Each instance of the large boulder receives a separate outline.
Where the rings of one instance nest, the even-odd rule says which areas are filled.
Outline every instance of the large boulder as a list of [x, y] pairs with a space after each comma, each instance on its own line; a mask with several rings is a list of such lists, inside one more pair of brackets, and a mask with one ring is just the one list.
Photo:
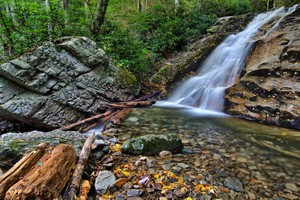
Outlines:
[[179, 136], [174, 134], [158, 135], [153, 134], [150, 134], [146, 135], [127, 140], [123, 145], [121, 151], [122, 149], [122, 153], [124, 153], [136, 155], [158, 155], [159, 153], [160, 152], [165, 150], [174, 153], [179, 153], [183, 150], [183, 145], [181, 140]]
[[8, 133], [0, 135], [0, 168], [7, 170], [20, 159], [22, 155], [26, 152], [32, 151], [39, 144], [45, 142], [51, 146], [55, 146], [62, 143], [71, 144], [76, 150], [78, 155], [79, 155], [82, 147], [87, 137], [81, 133], [74, 131], [54, 131], [48, 132], [34, 131], [31, 132], [19, 133]]
[[197, 70], [202, 62], [217, 45], [226, 37], [231, 34], [234, 34], [239, 32], [245, 28], [248, 23], [252, 20], [254, 14], [248, 14], [244, 15], [225, 17], [219, 18], [216, 24], [208, 30], [208, 33], [196, 41], [187, 46], [184, 50], [180, 51], [169, 59], [164, 61], [161, 65], [159, 71], [151, 77], [150, 81], [155, 84], [159, 85], [163, 88], [169, 89], [170, 84], [178, 81], [188, 72]]
[[133, 75], [125, 69], [117, 66], [113, 65], [103, 50], [96, 45], [96, 43], [85, 37], [69, 37], [62, 38], [53, 43], [49, 42], [39, 47], [34, 50], [8, 62], [1, 64], [0, 69], [0, 117], [10, 121], [32, 125], [36, 128], [51, 129], [60, 127], [99, 112], [99, 104], [103, 102], [114, 101], [125, 101], [134, 99], [139, 93], [140, 87]]
[[275, 24], [268, 24], [262, 27], [261, 31], [257, 36], [257, 41], [247, 62], [245, 68], [245, 72], [238, 83], [227, 89], [226, 95], [225, 112], [237, 117], [290, 128], [300, 129], [300, 7], [294, 13], [286, 17], [280, 24], [278, 28], [265, 37], [260, 33], [265, 33]]

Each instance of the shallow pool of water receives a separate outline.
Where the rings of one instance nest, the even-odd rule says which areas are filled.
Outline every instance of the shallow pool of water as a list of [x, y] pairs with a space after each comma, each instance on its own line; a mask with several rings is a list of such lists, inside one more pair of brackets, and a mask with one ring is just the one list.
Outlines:
[[[283, 191], [288, 183], [300, 188], [300, 133], [299, 131], [265, 125], [238, 119], [219, 113], [213, 113], [187, 107], [177, 107], [171, 106], [167, 107], [164, 103], [162, 107], [154, 107], [143, 109], [135, 109], [122, 124], [120, 128], [120, 132], [121, 138], [126, 139], [147, 134], [161, 134], [172, 133], [179, 134], [183, 140], [188, 142], [187, 148], [194, 152], [197, 157], [201, 158], [203, 163], [209, 159], [210, 168], [218, 168], [222, 167], [222, 171], [230, 171], [243, 181], [247, 185], [251, 188], [260, 184], [266, 194], [273, 194], [277, 191]], [[259, 181], [253, 184], [253, 180]], [[227, 168], [227, 164], [232, 167]], [[296, 196], [300, 194], [296, 192]]]

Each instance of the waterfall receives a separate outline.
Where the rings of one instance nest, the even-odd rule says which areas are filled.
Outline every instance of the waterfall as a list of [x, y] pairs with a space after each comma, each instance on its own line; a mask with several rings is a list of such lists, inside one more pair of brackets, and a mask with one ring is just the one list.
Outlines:
[[267, 34], [277, 28], [284, 17], [294, 12], [297, 7], [297, 4], [287, 10], [283, 7], [273, 11], [271, 11], [257, 15], [249, 25], [241, 32], [235, 35], [234, 34], [227, 37], [211, 54], [204, 62], [200, 68], [197, 75], [188, 79], [179, 86], [168, 100], [174, 103], [184, 105], [196, 107], [201, 109], [217, 111], [222, 111], [224, 102], [224, 95], [225, 89], [233, 85], [239, 77], [251, 48], [254, 43], [253, 38], [260, 27], [272, 20], [276, 19], [277, 21], [266, 34]]

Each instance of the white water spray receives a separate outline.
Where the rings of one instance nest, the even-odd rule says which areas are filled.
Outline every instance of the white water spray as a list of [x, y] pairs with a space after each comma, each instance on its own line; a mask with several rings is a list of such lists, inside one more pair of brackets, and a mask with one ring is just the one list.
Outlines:
[[224, 40], [211, 54], [205, 61], [198, 72], [197, 76], [190, 78], [179, 86], [174, 92], [174, 93], [168, 100], [175, 103], [185, 105], [196, 107], [202, 109], [218, 111], [222, 111], [224, 102], [223, 96], [224, 96], [225, 89], [233, 85], [239, 77], [251, 48], [254, 43], [255, 42], [251, 40], [260, 27], [274, 19], [278, 19], [271, 29], [265, 34], [268, 34], [279, 26], [284, 17], [294, 12], [298, 5], [296, 5], [287, 10], [283, 7], [276, 10], [260, 14], [254, 18], [252, 22], [247, 26], [245, 30], [235, 35], [231, 35]]

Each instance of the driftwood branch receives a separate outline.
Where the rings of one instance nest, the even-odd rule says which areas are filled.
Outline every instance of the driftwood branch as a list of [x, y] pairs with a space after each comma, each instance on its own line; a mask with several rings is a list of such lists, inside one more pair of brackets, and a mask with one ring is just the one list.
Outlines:
[[126, 102], [103, 103], [99, 105], [99, 108], [103, 110], [108, 110], [108, 111], [102, 114], [96, 115], [69, 125], [63, 127], [58, 130], [60, 130], [64, 131], [71, 130], [80, 130], [81, 132], [85, 132], [91, 129], [101, 123], [107, 121], [117, 114], [122, 110], [126, 108], [143, 107], [148, 107], [154, 104], [161, 93], [162, 92], [158, 91], [144, 96], [132, 101]]
[[90, 154], [91, 148], [91, 146], [95, 140], [95, 135], [93, 132], [90, 137], [86, 140], [81, 152], [78, 163], [77, 164], [72, 177], [71, 182], [68, 187], [63, 198], [65, 200], [71, 200], [75, 199], [76, 195], [77, 192], [80, 186], [80, 183], [84, 168], [87, 163]]
[[9, 188], [17, 182], [29, 172], [32, 167], [36, 164], [43, 155], [47, 147], [46, 143], [39, 144], [37, 149], [27, 154], [18, 162], [8, 171], [2, 176], [0, 178], [0, 199], [3, 199], [6, 192]]
[[122, 102], [106, 103], [102, 103], [100, 106], [101, 108], [106, 109], [121, 109], [126, 108], [143, 107], [148, 107], [154, 104], [156, 102], [154, 101], [131, 101], [127, 102]]
[[82, 125], [86, 124], [87, 123], [96, 123], [94, 122], [100, 123], [102, 121], [106, 121], [108, 116], [109, 116], [114, 112], [112, 111], [108, 111], [102, 114], [96, 115], [92, 117], [85, 119], [69, 125], [63, 127], [58, 130], [65, 131], [70, 130]]
[[40, 160], [23, 178], [15, 184], [6, 192], [5, 199], [53, 199], [58, 198], [63, 189], [68, 181], [71, 170], [75, 164], [76, 158], [77, 157], [75, 149], [70, 145], [65, 144], [61, 144], [57, 146], [50, 152], [45, 153], [43, 157]]

